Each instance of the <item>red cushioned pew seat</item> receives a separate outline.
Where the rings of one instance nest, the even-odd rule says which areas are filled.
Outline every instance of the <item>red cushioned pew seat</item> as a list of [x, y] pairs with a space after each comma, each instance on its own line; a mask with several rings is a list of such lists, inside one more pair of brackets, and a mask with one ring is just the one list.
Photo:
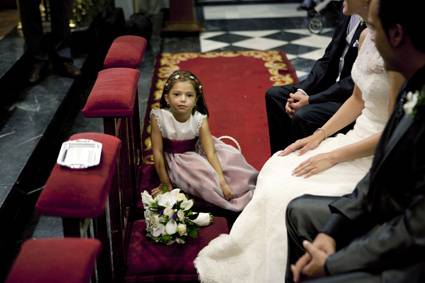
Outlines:
[[24, 243], [20, 252], [12, 267], [5, 283], [88, 283], [94, 268], [95, 260], [101, 249], [100, 241], [93, 239], [63, 238], [52, 238], [48, 239], [29, 240]]
[[90, 94], [82, 111], [85, 117], [130, 117], [133, 113], [136, 99], [138, 82], [140, 74], [138, 70], [127, 68], [114, 68], [100, 71]]
[[200, 250], [208, 244], [213, 239], [221, 234], [229, 232], [226, 219], [221, 217], [215, 217], [212, 225], [200, 228], [198, 238], [189, 240], [185, 245], [175, 244], [169, 246], [155, 243], [150, 240], [146, 237], [145, 222], [142, 220], [136, 221], [133, 225], [127, 259], [126, 283], [151, 282], [198, 282], [198, 277], [193, 262]]
[[147, 42], [145, 38], [139, 36], [129, 35], [125, 35], [116, 38], [111, 45], [105, 58], [104, 63], [104, 68], [111, 68], [122, 67], [133, 68], [138, 69], [141, 64], [145, 51], [147, 44]]
[[106, 202], [111, 186], [112, 178], [114, 174], [121, 141], [116, 137], [100, 133], [82, 133], [71, 136], [70, 140], [83, 139], [90, 139], [102, 144], [102, 151], [101, 160], [99, 165], [81, 170], [76, 170], [61, 166], [56, 163], [37, 202], [36, 207], [39, 212], [46, 215], [62, 217], [83, 218], [93, 218], [101, 215], [104, 211]]

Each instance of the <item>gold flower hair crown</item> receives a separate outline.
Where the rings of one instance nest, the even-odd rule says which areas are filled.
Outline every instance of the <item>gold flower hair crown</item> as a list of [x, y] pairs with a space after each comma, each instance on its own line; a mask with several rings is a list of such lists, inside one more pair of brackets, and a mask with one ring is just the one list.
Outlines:
[[168, 79], [164, 87], [165, 92], [168, 93], [172, 84], [173, 86], [175, 82], [179, 80], [183, 81], [187, 80], [191, 80], [194, 81], [199, 91], [202, 91], [202, 85], [198, 79], [192, 74], [190, 72], [184, 71], [175, 71]]

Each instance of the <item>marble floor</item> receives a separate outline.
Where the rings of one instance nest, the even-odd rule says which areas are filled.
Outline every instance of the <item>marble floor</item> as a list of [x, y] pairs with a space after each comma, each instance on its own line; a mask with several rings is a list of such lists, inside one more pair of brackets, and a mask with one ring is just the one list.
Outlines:
[[311, 33], [307, 28], [307, 19], [305, 11], [297, 11], [298, 3], [285, 3], [281, 4], [256, 4], [234, 5], [206, 6], [200, 11], [204, 20], [205, 31], [199, 35], [200, 52], [223, 50], [280, 50], [285, 52], [293, 64], [297, 72], [298, 77], [302, 78], [308, 73], [315, 61], [322, 56], [326, 47], [330, 41], [333, 30], [331, 27], [324, 28], [321, 34], [317, 35]]

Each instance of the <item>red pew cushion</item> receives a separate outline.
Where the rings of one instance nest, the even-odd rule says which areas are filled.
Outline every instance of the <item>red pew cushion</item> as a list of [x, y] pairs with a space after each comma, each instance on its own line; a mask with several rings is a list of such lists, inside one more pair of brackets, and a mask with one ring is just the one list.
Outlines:
[[110, 49], [109, 49], [104, 61], [104, 68], [112, 68], [121, 67], [134, 68], [138, 69], [143, 59], [147, 43], [146, 39], [142, 37], [138, 36], [130, 35], [125, 35], [116, 38], [111, 45]]
[[56, 164], [53, 169], [41, 194], [40, 195], [36, 204], [36, 209], [43, 214], [62, 217], [83, 218], [91, 218], [99, 216], [103, 213], [108, 194], [111, 187], [112, 179], [115, 169], [121, 141], [116, 137], [100, 133], [81, 133], [71, 136], [70, 140], [81, 139], [90, 139], [102, 143], [102, 152], [100, 164], [96, 166], [85, 169], [72, 169]]
[[126, 68], [113, 68], [100, 71], [90, 94], [82, 111], [85, 117], [130, 117], [133, 113], [134, 105], [138, 87], [139, 71], [134, 69]]
[[29, 240], [24, 243], [20, 252], [14, 263], [5, 283], [21, 283], [25, 282], [38, 283], [85, 283], [89, 282], [94, 266], [95, 260], [101, 249], [101, 245], [99, 241], [94, 239], [64, 238]]
[[196, 282], [198, 277], [193, 262], [200, 250], [212, 240], [221, 234], [228, 233], [228, 226], [225, 218], [219, 217], [215, 217], [212, 225], [200, 228], [198, 237], [195, 239], [191, 239], [184, 245], [175, 244], [168, 246], [154, 243], [146, 237], [145, 224], [143, 220], [136, 221], [133, 225], [128, 253], [126, 283], [147, 282]]

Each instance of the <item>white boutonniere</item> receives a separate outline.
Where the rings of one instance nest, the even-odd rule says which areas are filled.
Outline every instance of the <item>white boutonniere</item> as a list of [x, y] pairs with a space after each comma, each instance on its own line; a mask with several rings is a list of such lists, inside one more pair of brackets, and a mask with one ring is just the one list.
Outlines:
[[425, 106], [425, 86], [420, 90], [416, 91], [407, 93], [403, 107], [405, 113], [414, 117], [418, 114], [418, 111]]
[[419, 91], [415, 91], [417, 92], [409, 92], [406, 96], [406, 100], [403, 106], [403, 108], [406, 114], [411, 115], [412, 115], [414, 109], [418, 101], [419, 93]]

